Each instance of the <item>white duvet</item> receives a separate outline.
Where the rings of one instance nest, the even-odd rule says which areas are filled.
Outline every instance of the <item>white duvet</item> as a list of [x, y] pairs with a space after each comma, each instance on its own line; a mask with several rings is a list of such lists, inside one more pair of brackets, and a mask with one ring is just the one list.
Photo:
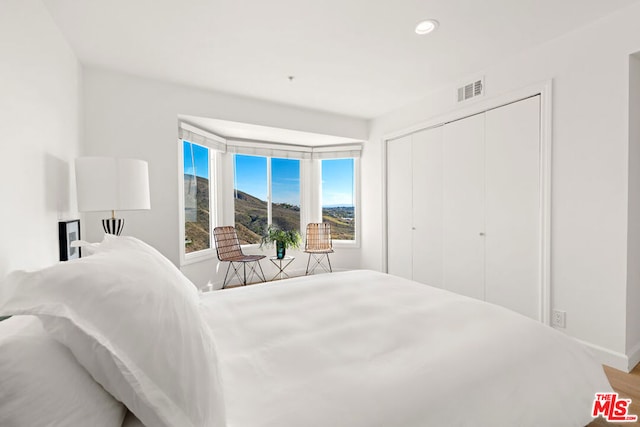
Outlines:
[[603, 371], [582, 346], [557, 331], [505, 309], [400, 278], [370, 271], [353, 271], [315, 276], [203, 294], [202, 303], [205, 318], [213, 330], [219, 354], [228, 427], [314, 427], [521, 426], [552, 427], [584, 426], [591, 421], [590, 412], [595, 393], [611, 390]]

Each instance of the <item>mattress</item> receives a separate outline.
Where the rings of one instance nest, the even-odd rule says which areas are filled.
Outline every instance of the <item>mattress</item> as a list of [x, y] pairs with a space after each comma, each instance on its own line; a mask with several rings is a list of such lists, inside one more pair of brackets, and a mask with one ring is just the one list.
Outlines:
[[612, 391], [602, 368], [583, 346], [558, 331], [503, 308], [408, 280], [372, 271], [352, 271], [299, 278], [202, 294], [201, 304], [204, 315], [214, 334], [218, 354], [229, 427], [334, 427], [515, 426], [584, 426], [590, 422], [594, 393]]

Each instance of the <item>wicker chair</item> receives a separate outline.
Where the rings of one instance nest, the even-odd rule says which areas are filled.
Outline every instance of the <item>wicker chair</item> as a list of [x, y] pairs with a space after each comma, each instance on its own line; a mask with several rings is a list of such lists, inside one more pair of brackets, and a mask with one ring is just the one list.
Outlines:
[[[331, 262], [330, 264], [329, 254], [334, 252], [332, 248], [331, 231], [331, 227], [330, 223], [308, 223], [306, 230], [306, 239], [304, 252], [309, 254], [306, 272], [306, 275], [312, 274], [318, 266], [322, 267], [326, 272], [332, 272]], [[313, 256], [314, 262], [311, 269], [308, 267]], [[326, 259], [328, 267], [322, 263]]]
[[[230, 268], [233, 267], [233, 273], [229, 280], [230, 283], [233, 278], [234, 274], [243, 285], [247, 285], [247, 264], [249, 264], [250, 273], [250, 277], [255, 274], [262, 282], [266, 282], [265, 276], [259, 261], [265, 257], [265, 255], [244, 255], [241, 249], [235, 228], [231, 226], [214, 227], [214, 237], [218, 259], [223, 262], [229, 262], [222, 288], [226, 287]], [[243, 271], [242, 277], [239, 272], [241, 267]], [[256, 268], [256, 264], [259, 269], [259, 273]]]

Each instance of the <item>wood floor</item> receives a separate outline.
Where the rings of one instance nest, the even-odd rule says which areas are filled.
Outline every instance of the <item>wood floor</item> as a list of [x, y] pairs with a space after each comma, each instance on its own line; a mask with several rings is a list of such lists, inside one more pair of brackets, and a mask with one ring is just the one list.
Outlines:
[[[615, 391], [622, 397], [632, 399], [630, 407], [629, 414], [640, 415], [640, 365], [637, 365], [631, 373], [627, 373], [605, 366], [605, 371], [610, 382]], [[639, 425], [640, 423], [623, 423], [617, 424], [613, 423], [609, 423], [601, 419], [594, 420], [588, 427], [619, 426], [626, 426]]]

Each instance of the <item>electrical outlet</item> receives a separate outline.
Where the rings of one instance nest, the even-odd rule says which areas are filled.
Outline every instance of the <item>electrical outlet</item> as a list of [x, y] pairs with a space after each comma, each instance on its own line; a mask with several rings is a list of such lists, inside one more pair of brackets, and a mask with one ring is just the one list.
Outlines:
[[565, 311], [557, 310], [553, 310], [552, 313], [552, 326], [560, 328], [565, 328], [566, 326], [566, 313]]

